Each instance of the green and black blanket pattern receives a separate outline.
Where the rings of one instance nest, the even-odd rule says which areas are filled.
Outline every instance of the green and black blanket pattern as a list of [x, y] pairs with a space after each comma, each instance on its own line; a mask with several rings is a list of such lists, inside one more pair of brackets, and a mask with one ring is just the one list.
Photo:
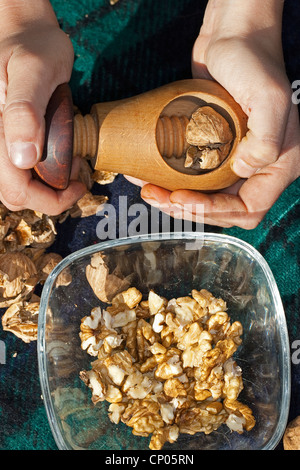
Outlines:
[[[89, 112], [91, 105], [97, 102], [115, 100], [135, 95], [173, 81], [191, 77], [190, 60], [192, 47], [198, 33], [207, 1], [191, 0], [120, 0], [114, 5], [110, 5], [109, 0], [52, 0], [61, 27], [70, 35], [75, 51], [75, 61], [71, 84], [74, 102], [83, 113]], [[57, 449], [47, 419], [40, 390], [35, 341], [27, 344], [10, 333], [0, 330], [0, 339], [6, 346], [6, 364], [0, 364], [0, 450], [36, 450]], [[274, 274], [285, 308], [291, 347], [300, 340], [299, 295], [300, 266], [299, 259], [299, 236], [300, 232], [299, 217], [300, 182], [298, 179], [285, 191], [258, 227], [250, 231], [237, 228], [227, 229], [205, 226], [205, 231], [220, 232], [235, 236], [251, 244], [264, 256]], [[50, 248], [63, 256], [99, 241], [96, 235], [97, 215], [84, 219], [68, 219], [59, 227], [55, 244]], [[296, 0], [288, 0], [285, 6], [283, 37], [287, 70], [291, 82], [300, 78], [300, 13]], [[118, 211], [119, 196], [127, 195], [130, 203], [141, 202], [138, 188], [129, 184], [120, 174], [111, 185], [100, 187], [96, 185], [94, 191], [107, 195]], [[292, 363], [292, 390], [290, 420], [300, 415], [300, 364]]]

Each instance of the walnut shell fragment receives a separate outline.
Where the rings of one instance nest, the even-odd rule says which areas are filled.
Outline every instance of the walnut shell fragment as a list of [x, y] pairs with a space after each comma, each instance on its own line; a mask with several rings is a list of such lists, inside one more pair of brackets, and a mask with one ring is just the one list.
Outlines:
[[93, 173], [92, 178], [97, 184], [104, 185], [109, 184], [113, 182], [115, 178], [118, 174], [113, 172], [109, 172], [105, 171], [95, 170]]
[[[62, 256], [56, 253], [47, 253], [42, 256], [37, 260], [36, 265], [38, 272], [38, 278], [40, 283], [43, 284], [46, 280], [49, 275], [58, 263], [63, 260]], [[66, 268], [58, 276], [55, 285], [56, 287], [61, 286], [66, 286], [70, 284], [72, 280], [72, 276]]]
[[285, 431], [283, 439], [283, 444], [284, 450], [300, 450], [300, 415], [293, 420], [289, 423]]
[[32, 293], [38, 281], [37, 271], [35, 265], [29, 257], [19, 251], [15, 253], [7, 253], [0, 255], [0, 308], [7, 307], [11, 305], [11, 304], [20, 300], [27, 299]]
[[186, 139], [190, 146], [187, 150], [185, 163], [185, 167], [197, 169], [213, 169], [220, 165], [225, 159], [229, 153], [233, 135], [229, 125], [225, 118], [218, 113], [212, 108], [208, 106], [204, 106], [197, 109], [193, 114], [186, 128]]
[[69, 210], [69, 214], [73, 219], [78, 217], [83, 218], [91, 216], [97, 214], [97, 212], [101, 210], [103, 206], [107, 201], [109, 199], [105, 196], [99, 195], [94, 195], [89, 191]]
[[6, 213], [2, 220], [2, 224], [8, 229], [2, 241], [2, 252], [7, 252], [22, 251], [25, 247], [40, 248], [47, 248], [54, 242], [56, 234], [55, 222], [55, 218], [31, 210], [27, 210]]
[[130, 280], [126, 278], [119, 277], [119, 273], [115, 272], [110, 273], [109, 268], [104, 259], [101, 253], [97, 253], [92, 256], [90, 264], [86, 268], [86, 276], [89, 283], [95, 294], [101, 301], [106, 302], [110, 302], [115, 295], [119, 292], [128, 288], [130, 284]]
[[39, 301], [31, 302], [21, 301], [13, 304], [8, 308], [2, 318], [2, 326], [4, 331], [8, 331], [13, 333], [22, 340], [27, 343], [37, 340], [38, 322], [39, 305], [40, 305]]

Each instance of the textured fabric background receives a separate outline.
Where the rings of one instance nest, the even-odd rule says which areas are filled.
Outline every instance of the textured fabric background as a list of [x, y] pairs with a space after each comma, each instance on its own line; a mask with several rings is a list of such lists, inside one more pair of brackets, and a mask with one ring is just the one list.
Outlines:
[[[74, 103], [86, 114], [93, 103], [118, 99], [134, 95], [173, 81], [191, 77], [190, 64], [191, 49], [198, 33], [207, 1], [191, 0], [120, 0], [115, 6], [111, 6], [108, 0], [53, 0], [52, 3], [62, 28], [70, 35], [75, 49], [74, 71], [71, 82]], [[26, 344], [11, 334], [0, 330], [0, 340], [4, 341], [6, 349], [6, 365], [0, 365], [0, 449], [33, 449], [37, 450], [56, 449], [44, 409], [39, 381], [36, 352], [36, 343]], [[286, 314], [291, 344], [300, 338], [299, 303], [299, 235], [300, 231], [299, 214], [300, 184], [299, 179], [287, 189], [257, 228], [250, 231], [234, 228], [226, 230], [205, 226], [205, 231], [223, 232], [237, 237], [251, 244], [264, 256], [273, 272], [281, 294]], [[99, 241], [96, 235], [96, 226], [99, 220], [96, 216], [85, 219], [69, 219], [59, 227], [57, 239], [51, 250], [64, 256], [79, 249]], [[297, 0], [286, 0], [283, 37], [287, 70], [291, 82], [300, 78], [300, 13]], [[108, 195], [110, 203], [114, 204], [118, 212], [119, 195], [128, 195], [129, 203], [141, 202], [138, 188], [131, 185], [120, 174], [111, 186], [95, 186], [94, 192]], [[300, 414], [300, 365], [292, 365], [292, 392], [290, 420]]]

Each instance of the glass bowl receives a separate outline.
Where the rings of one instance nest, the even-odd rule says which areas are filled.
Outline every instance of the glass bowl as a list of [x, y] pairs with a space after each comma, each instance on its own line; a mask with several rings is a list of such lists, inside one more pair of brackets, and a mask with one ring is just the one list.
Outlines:
[[62, 450], [86, 449], [113, 450], [132, 450], [149, 449], [149, 437], [133, 436], [131, 428], [122, 423], [114, 424], [109, 419], [107, 410], [109, 405], [106, 401], [94, 405], [91, 401], [91, 391], [78, 376], [81, 370], [89, 370], [93, 358], [82, 350], [79, 335], [81, 319], [90, 313], [94, 307], [107, 305], [98, 299], [86, 278], [86, 269], [95, 253], [101, 253], [110, 274], [117, 275], [118, 286], [114, 278], [106, 287], [108, 298], [129, 285], [134, 286], [146, 295], [151, 289], [168, 299], [189, 295], [192, 289], [206, 289], [226, 301], [231, 321], [239, 320], [243, 326], [243, 341], [237, 352], [236, 362], [242, 367], [244, 387], [238, 399], [250, 407], [256, 420], [256, 425], [251, 431], [240, 434], [231, 431], [225, 424], [210, 434], [198, 433], [193, 435], [181, 434], [175, 444], [166, 443], [162, 450], [194, 450], [198, 449], [271, 450], [277, 446], [286, 427], [290, 400], [290, 350], [285, 315], [278, 289], [271, 271], [263, 257], [250, 245], [236, 238], [221, 234], [205, 233], [168, 233], [107, 241], [84, 249], [70, 255], [57, 265], [47, 279], [42, 294], [38, 330], [38, 357], [40, 380], [45, 407], [52, 432], [58, 448]]

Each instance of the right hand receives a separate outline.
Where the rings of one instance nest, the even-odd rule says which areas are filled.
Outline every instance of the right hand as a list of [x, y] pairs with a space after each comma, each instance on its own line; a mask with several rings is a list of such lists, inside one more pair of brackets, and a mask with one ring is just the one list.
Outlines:
[[224, 87], [241, 106], [248, 118], [248, 133], [237, 146], [233, 159], [233, 170], [241, 179], [229, 188], [215, 192], [204, 193], [199, 191], [179, 190], [171, 192], [153, 185], [142, 183], [141, 196], [143, 200], [167, 213], [174, 213], [176, 217], [180, 216], [180, 209], [186, 219], [228, 228], [234, 226], [252, 230], [258, 225], [282, 193], [300, 174], [300, 166], [299, 162], [300, 148], [299, 118], [298, 111], [291, 98], [291, 87], [285, 72], [281, 40], [282, 13], [283, 3], [276, 0], [252, 0], [248, 3], [237, 0], [209, 0], [203, 24], [193, 50], [192, 64], [194, 78], [214, 79]]
[[70, 40], [60, 28], [50, 3], [46, 0], [29, 0], [25, 2], [17, 0], [1, 1], [0, 10], [0, 200], [10, 210], [32, 209], [51, 215], [57, 215], [72, 206], [86, 191], [85, 185], [72, 179], [76, 177], [76, 167], [72, 170], [70, 186], [64, 191], [55, 191], [32, 177], [31, 170], [42, 157], [45, 127], [44, 117], [49, 100], [57, 86], [70, 80], [73, 64], [73, 48]]

